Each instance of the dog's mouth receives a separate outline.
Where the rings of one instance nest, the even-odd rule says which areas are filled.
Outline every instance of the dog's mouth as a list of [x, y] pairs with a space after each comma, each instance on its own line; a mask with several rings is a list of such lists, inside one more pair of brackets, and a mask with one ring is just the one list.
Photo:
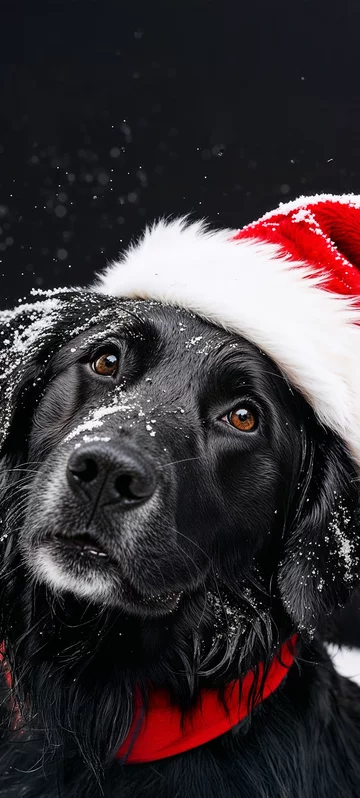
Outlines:
[[54, 539], [55, 541], [61, 543], [59, 544], [66, 547], [70, 550], [73, 550], [82, 556], [86, 555], [90, 557], [100, 558], [104, 561], [110, 561], [109, 555], [99, 547], [99, 545], [88, 535], [84, 534], [84, 535], [72, 538], [67, 538], [57, 534]]
[[159, 593], [144, 590], [140, 592], [124, 575], [120, 566], [90, 535], [85, 534], [69, 538], [59, 534], [47, 539], [53, 558], [60, 562], [63, 568], [71, 571], [75, 566], [77, 573], [77, 579], [88, 578], [91, 573], [101, 576], [110, 582], [111, 577], [115, 574], [119, 602], [130, 612], [140, 608], [142, 614], [148, 612], [155, 615], [161, 615], [172, 612], [177, 608], [184, 593], [184, 590]]

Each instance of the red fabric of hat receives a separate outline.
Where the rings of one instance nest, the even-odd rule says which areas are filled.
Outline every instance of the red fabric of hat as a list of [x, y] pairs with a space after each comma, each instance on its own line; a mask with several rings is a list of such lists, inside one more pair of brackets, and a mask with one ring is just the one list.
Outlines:
[[238, 240], [257, 238], [280, 247], [284, 255], [298, 261], [307, 262], [320, 272], [327, 275], [328, 279], [325, 284], [331, 291], [349, 296], [360, 295], [360, 205], [357, 198], [345, 197], [340, 198], [322, 195], [310, 199], [304, 198], [285, 204], [278, 210], [267, 214], [257, 221], [245, 227], [234, 238]]

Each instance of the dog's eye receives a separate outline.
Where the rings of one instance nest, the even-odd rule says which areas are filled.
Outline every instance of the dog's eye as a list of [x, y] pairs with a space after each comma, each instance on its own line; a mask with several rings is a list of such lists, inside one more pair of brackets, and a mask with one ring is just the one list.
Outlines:
[[244, 432], [249, 432], [255, 429], [257, 422], [257, 417], [255, 411], [251, 408], [247, 406], [243, 406], [229, 412], [224, 418], [230, 425], [234, 427], [238, 430]]
[[115, 354], [111, 353], [104, 353], [92, 361], [91, 365], [94, 372], [102, 376], [114, 376], [118, 368], [119, 363], [119, 359]]

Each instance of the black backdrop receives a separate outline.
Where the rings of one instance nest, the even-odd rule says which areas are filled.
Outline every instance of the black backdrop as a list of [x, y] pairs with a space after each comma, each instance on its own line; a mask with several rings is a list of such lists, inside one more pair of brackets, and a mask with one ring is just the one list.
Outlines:
[[93, 2], [26, 2], [0, 6], [0, 241], [1, 305], [8, 304], [31, 288], [84, 283], [151, 220], [160, 215], [189, 213], [236, 228], [284, 201], [303, 193], [360, 191], [360, 0], [300, 0], [294, 4], [288, 0], [242, 2], [238, 0], [192, 0]]

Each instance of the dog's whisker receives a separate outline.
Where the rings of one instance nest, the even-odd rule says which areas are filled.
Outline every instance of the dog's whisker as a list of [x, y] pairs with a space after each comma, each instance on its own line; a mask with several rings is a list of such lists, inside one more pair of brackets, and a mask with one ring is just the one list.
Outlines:
[[[195, 567], [195, 569], [197, 573], [201, 573], [200, 569], [194, 558], [187, 552], [185, 551], [177, 541], [174, 541], [175, 544], [178, 550], [180, 551], [183, 558], [187, 557], [190, 561]], [[190, 579], [192, 579], [192, 573], [190, 568], [186, 562], [185, 564], [187, 565], [189, 572]]]
[[26, 470], [27, 465], [28, 466], [39, 466], [43, 463], [42, 462], [41, 460], [36, 460], [33, 459], [29, 460], [21, 460], [21, 465], [8, 466], [4, 465], [2, 468], [2, 473], [11, 474], [9, 473], [15, 472], [19, 470]]
[[170, 466], [184, 463], [202, 459], [202, 457], [200, 456], [193, 456], [195, 457], [191, 457], [173, 461], [158, 465], [157, 468], [160, 470]]
[[213, 566], [213, 562], [209, 554], [195, 541], [191, 538], [185, 534], [181, 532], [176, 528], [173, 528], [173, 531], [178, 535], [186, 540], [193, 546], [201, 552], [207, 559], [210, 563]]

